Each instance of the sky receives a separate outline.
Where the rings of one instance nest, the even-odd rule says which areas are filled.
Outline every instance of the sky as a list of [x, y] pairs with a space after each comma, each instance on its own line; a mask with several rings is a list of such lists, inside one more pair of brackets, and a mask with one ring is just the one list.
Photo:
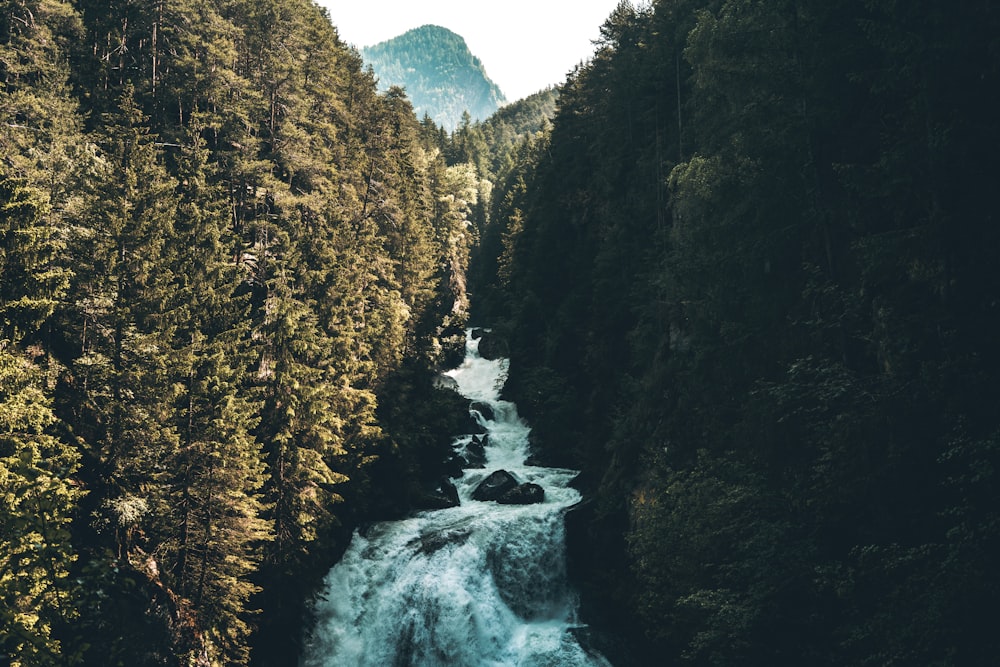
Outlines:
[[588, 60], [595, 50], [592, 41], [598, 38], [600, 27], [618, 4], [620, 0], [317, 0], [318, 4], [326, 7], [342, 39], [360, 49], [392, 38], [414, 28], [429, 24], [442, 26], [464, 37], [472, 53], [482, 61], [488, 75], [501, 89], [509, 101], [513, 102], [551, 85], [562, 83], [570, 71], [579, 63]]

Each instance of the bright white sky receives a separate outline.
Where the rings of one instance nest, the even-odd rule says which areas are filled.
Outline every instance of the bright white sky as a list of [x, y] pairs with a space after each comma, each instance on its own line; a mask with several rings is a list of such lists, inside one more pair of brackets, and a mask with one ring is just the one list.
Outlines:
[[553, 84], [561, 84], [576, 65], [590, 58], [594, 51], [592, 40], [599, 38], [599, 28], [618, 5], [620, 0], [315, 0], [326, 7], [343, 40], [359, 48], [376, 44], [426, 24], [440, 25], [464, 37], [472, 53], [482, 61], [489, 77], [498, 84], [509, 101], [515, 101]]

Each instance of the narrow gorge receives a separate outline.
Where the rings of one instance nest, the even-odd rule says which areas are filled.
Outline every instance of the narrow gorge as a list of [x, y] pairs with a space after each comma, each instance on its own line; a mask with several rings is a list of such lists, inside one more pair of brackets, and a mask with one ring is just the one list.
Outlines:
[[[483, 359], [470, 329], [464, 363], [446, 374], [456, 380], [458, 391], [470, 401], [470, 411], [485, 433], [459, 435], [454, 446], [469, 466], [454, 483], [460, 505], [442, 510], [422, 511], [409, 518], [378, 523], [356, 533], [344, 558], [329, 572], [315, 606], [316, 623], [306, 647], [303, 667], [411, 665], [473, 665], [606, 666], [610, 664], [601, 656], [582, 647], [573, 633], [577, 629], [576, 598], [566, 579], [564, 515], [581, 497], [570, 485], [576, 471], [529, 465], [528, 427], [518, 415], [515, 404], [498, 398], [507, 373], [507, 359]], [[502, 486], [490, 484], [499, 477], [509, 485], [521, 485], [504, 494]], [[544, 489], [542, 502], [521, 503], [539, 499], [529, 491]], [[500, 501], [475, 499], [498, 496]]]

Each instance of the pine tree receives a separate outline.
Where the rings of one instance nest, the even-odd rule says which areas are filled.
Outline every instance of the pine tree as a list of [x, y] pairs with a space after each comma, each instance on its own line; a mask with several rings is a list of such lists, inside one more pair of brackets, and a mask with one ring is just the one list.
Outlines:
[[79, 38], [82, 29], [77, 13], [63, 2], [40, 1], [0, 3], [0, 159], [4, 165], [0, 169], [3, 242], [1, 265], [6, 277], [0, 291], [6, 335], [19, 339], [26, 335], [26, 344], [42, 344], [47, 353], [50, 342], [47, 324], [67, 286], [72, 269], [66, 246], [70, 216], [78, 210], [80, 195], [75, 190], [88, 163], [77, 108], [70, 95], [64, 63], [72, 40]]
[[[169, 347], [169, 334], [161, 317], [168, 298], [171, 273], [166, 259], [176, 211], [173, 182], [163, 169], [153, 137], [145, 127], [143, 116], [135, 106], [130, 89], [126, 88], [117, 113], [106, 116], [99, 167], [86, 227], [79, 227], [74, 249], [79, 261], [73, 292], [78, 298], [73, 310], [79, 324], [73, 333], [80, 352], [73, 365], [74, 415], [89, 443], [97, 448], [93, 455], [100, 461], [99, 482], [111, 516], [119, 514], [114, 508], [117, 501], [146, 493], [145, 486], [162, 468], [165, 453], [173, 448], [177, 435], [168, 422], [171, 390], [165, 352]], [[131, 526], [116, 535], [118, 556], [127, 558], [137, 531]]]
[[261, 493], [266, 474], [261, 447], [252, 434], [259, 419], [260, 404], [253, 392], [247, 370], [250, 366], [248, 297], [240, 291], [240, 272], [231, 258], [238, 241], [232, 235], [229, 215], [197, 124], [192, 125], [176, 160], [180, 186], [170, 262], [171, 290], [161, 319], [172, 336], [169, 349], [162, 350], [174, 388], [170, 422], [177, 435], [176, 447], [165, 453], [166, 471], [157, 481], [157, 505], [152, 526], [166, 579], [205, 634], [206, 641], [188, 650], [207, 652], [212, 660], [241, 665], [247, 661], [251, 595], [260, 589], [252, 580], [272, 529], [263, 516], [266, 507]]
[[249, 598], [260, 589], [251, 579], [259, 566], [263, 545], [271, 536], [270, 525], [263, 518], [265, 507], [260, 493], [266, 478], [261, 449], [251, 432], [255, 424], [255, 406], [238, 392], [241, 374], [229, 365], [225, 337], [210, 342], [194, 339], [191, 352], [195, 357], [185, 386], [186, 412], [182, 415], [186, 420], [179, 449], [170, 457], [171, 471], [169, 502], [173, 534], [163, 536], [172, 568], [171, 581], [207, 637], [204, 647], [212, 661], [222, 664], [246, 664], [249, 657], [248, 638], [251, 630]]
[[63, 244], [50, 224], [51, 208], [42, 192], [26, 186], [25, 179], [7, 179], [0, 182], [0, 310], [0, 330], [12, 340], [21, 340], [26, 336], [35, 341], [43, 323], [50, 318], [68, 286], [69, 270], [58, 264]]
[[0, 654], [14, 666], [75, 664], [77, 644], [65, 641], [65, 632], [78, 614], [80, 593], [79, 584], [69, 576], [77, 555], [72, 544], [70, 526], [83, 492], [73, 477], [79, 467], [80, 453], [52, 433], [56, 421], [38, 369], [31, 360], [4, 341], [0, 346], [0, 534], [4, 535], [0, 543]]

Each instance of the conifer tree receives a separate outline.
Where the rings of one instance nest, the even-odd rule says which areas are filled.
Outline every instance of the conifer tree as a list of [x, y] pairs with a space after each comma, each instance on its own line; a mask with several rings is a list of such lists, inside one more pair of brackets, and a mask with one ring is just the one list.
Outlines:
[[64, 64], [71, 41], [80, 36], [82, 29], [78, 16], [68, 3], [43, 1], [0, 3], [0, 155], [2, 159], [0, 204], [6, 208], [0, 226], [3, 230], [3, 270], [7, 276], [0, 288], [6, 335], [49, 347], [49, 330], [42, 325], [50, 319], [67, 286], [73, 263], [66, 250], [70, 216], [80, 208], [79, 177], [88, 163], [77, 109], [67, 83], [69, 73]]
[[8, 340], [0, 343], [0, 535], [4, 536], [0, 542], [0, 656], [6, 657], [8, 664], [22, 666], [75, 664], [78, 638], [67, 632], [79, 612], [80, 585], [69, 575], [77, 556], [71, 540], [70, 526], [83, 492], [73, 477], [79, 466], [80, 457], [76, 449], [51, 433], [56, 421], [39, 370], [29, 358], [12, 347]]
[[0, 554], [0, 649], [14, 665], [73, 663], [78, 646], [66, 642], [66, 631], [79, 610], [79, 589], [69, 576], [76, 558], [69, 527], [83, 493], [73, 478], [79, 464], [79, 451], [52, 433], [58, 421], [51, 408], [51, 386], [45, 387], [37, 358], [47, 353], [41, 345], [41, 325], [48, 320], [65, 292], [68, 274], [54, 263], [60, 247], [49, 224], [50, 208], [43, 192], [26, 184], [26, 178], [0, 180], [0, 411]]
[[21, 341], [27, 335], [30, 341], [35, 341], [42, 325], [52, 314], [68, 286], [69, 270], [57, 262], [66, 260], [58, 256], [64, 245], [49, 222], [51, 218], [51, 208], [42, 192], [34, 188], [27, 187], [24, 179], [9, 178], [0, 182], [0, 284], [0, 331], [10, 339]]
[[[162, 317], [168, 298], [171, 274], [166, 258], [176, 213], [173, 181], [165, 172], [153, 137], [145, 127], [143, 115], [135, 106], [130, 88], [126, 87], [118, 111], [105, 117], [98, 173], [85, 226], [80, 226], [74, 243], [79, 263], [73, 292], [77, 299], [73, 312], [79, 322], [73, 334], [80, 353], [73, 365], [74, 415], [101, 465], [99, 481], [111, 515], [118, 515], [114, 504], [145, 493], [145, 485], [162, 470], [165, 453], [172, 448], [177, 436], [168, 421], [171, 393], [168, 364], [169, 335]], [[136, 532], [130, 528], [116, 534], [118, 556], [127, 558]]]
[[265, 505], [261, 491], [266, 475], [261, 448], [253, 434], [261, 408], [247, 376], [250, 367], [248, 297], [241, 293], [238, 266], [230, 260], [237, 240], [233, 237], [228, 213], [198, 127], [195, 122], [179, 152], [177, 171], [180, 184], [172, 254], [168, 254], [172, 290], [161, 319], [172, 336], [169, 349], [163, 351], [174, 388], [170, 422], [177, 435], [176, 447], [165, 453], [167, 473], [158, 481], [155, 529], [163, 569], [169, 582], [208, 639], [191, 650], [205, 650], [213, 660], [242, 665], [247, 661], [251, 595], [260, 588], [251, 582], [272, 529], [263, 517]]

